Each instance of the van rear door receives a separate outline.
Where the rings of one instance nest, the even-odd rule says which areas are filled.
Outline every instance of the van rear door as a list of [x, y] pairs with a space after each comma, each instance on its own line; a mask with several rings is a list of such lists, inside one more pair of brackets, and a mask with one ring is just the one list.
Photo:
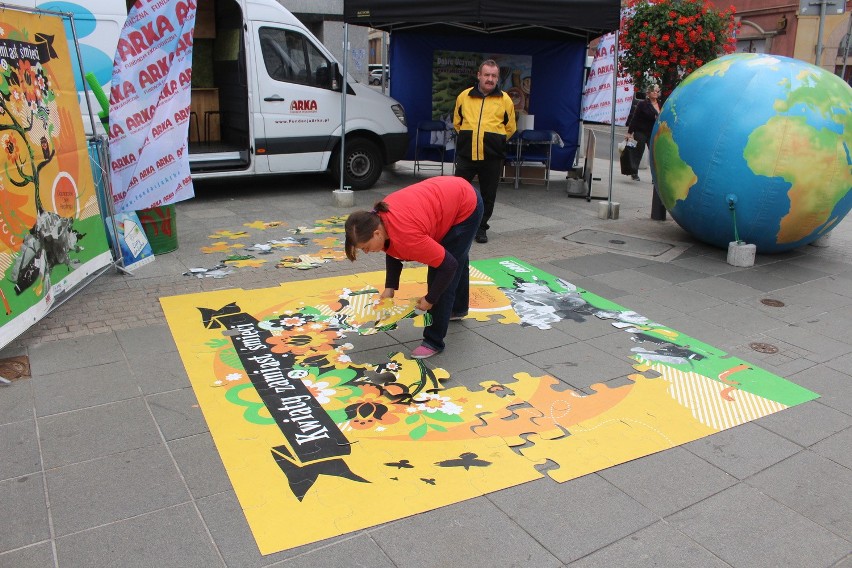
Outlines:
[[258, 133], [256, 144], [258, 161], [267, 159], [270, 172], [314, 172], [323, 169], [339, 135], [334, 137], [340, 123], [340, 94], [331, 90], [331, 60], [300, 29], [272, 22], [252, 21], [256, 71], [258, 108], [260, 113], [254, 124], [263, 124], [263, 131]]

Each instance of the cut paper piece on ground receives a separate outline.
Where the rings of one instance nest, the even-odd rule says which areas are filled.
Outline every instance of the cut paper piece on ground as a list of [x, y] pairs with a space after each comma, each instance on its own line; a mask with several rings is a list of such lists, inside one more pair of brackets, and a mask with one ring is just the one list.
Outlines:
[[[230, 268], [261, 267], [265, 261], [253, 260], [253, 255], [238, 255], [235, 250], [239, 249], [260, 255], [270, 255], [277, 249], [290, 249], [296, 247], [307, 248], [312, 243], [318, 247], [303, 254], [284, 256], [275, 264], [275, 268], [288, 268], [303, 270], [316, 268], [328, 262], [346, 260], [342, 241], [338, 237], [331, 235], [317, 238], [287, 236], [279, 239], [272, 239], [251, 244], [232, 243], [225, 241], [218, 241], [212, 245], [200, 248], [202, 252], [207, 254], [220, 253], [232, 253], [230, 257], [223, 260]], [[310, 233], [333, 233], [338, 234], [344, 232], [345, 215], [316, 220], [314, 227], [301, 227], [286, 231], [293, 234]], [[239, 239], [251, 237], [251, 233], [244, 231], [232, 231], [228, 229], [222, 229], [208, 237], [212, 239]], [[260, 220], [242, 224], [252, 229], [265, 230], [286, 226], [285, 222], [277, 221], [265, 222]]]
[[407, 269], [396, 300], [381, 302], [382, 272], [287, 283], [268, 289], [233, 289], [161, 298], [164, 311], [212, 435], [261, 553], [268, 554], [423, 512], [546, 476], [561, 482], [707, 436], [733, 426], [817, 398], [817, 394], [511, 257], [473, 262], [470, 318], [517, 326], [517, 334], [534, 334], [559, 322], [569, 327], [607, 323], [617, 331], [608, 343], [611, 355], [624, 359], [625, 386], [609, 387], [592, 375], [587, 380], [595, 394], [581, 393], [554, 377], [511, 371], [481, 381], [478, 390], [452, 384], [450, 372], [408, 357], [408, 349], [365, 361], [354, 348], [361, 336], [388, 331], [399, 325], [425, 325], [410, 302], [425, 292], [426, 268]]

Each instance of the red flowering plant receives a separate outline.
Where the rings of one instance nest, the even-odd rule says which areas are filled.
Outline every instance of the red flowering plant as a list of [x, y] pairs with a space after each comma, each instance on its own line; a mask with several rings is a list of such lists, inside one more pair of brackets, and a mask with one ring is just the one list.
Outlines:
[[638, 88], [646, 87], [651, 83], [659, 85], [663, 97], [667, 97], [684, 78], [695, 70], [724, 53], [733, 53], [736, 45], [736, 32], [739, 26], [734, 17], [735, 10], [733, 6], [721, 11], [715, 9], [708, 0], [628, 0], [628, 17], [623, 18], [619, 35], [620, 48], [619, 62], [622, 74], [629, 77]]

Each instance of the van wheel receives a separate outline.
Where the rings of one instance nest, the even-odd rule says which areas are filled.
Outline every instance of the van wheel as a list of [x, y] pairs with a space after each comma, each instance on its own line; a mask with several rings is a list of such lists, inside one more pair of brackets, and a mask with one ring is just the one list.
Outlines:
[[[363, 138], [357, 138], [346, 141], [344, 166], [345, 168], [344, 185], [349, 186], [356, 191], [369, 189], [375, 184], [381, 174], [383, 165], [381, 152], [373, 142]], [[335, 180], [340, 180], [340, 157], [338, 149], [332, 157], [331, 171]]]

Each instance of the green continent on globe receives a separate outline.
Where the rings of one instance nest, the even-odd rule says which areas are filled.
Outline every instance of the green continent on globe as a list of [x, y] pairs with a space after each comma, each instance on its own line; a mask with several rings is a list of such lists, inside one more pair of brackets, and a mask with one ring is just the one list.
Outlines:
[[[660, 197], [667, 210], [671, 210], [678, 200], [685, 200], [688, 196], [690, 188], [699, 180], [690, 165], [681, 159], [678, 147], [671, 130], [666, 122], [661, 122], [658, 126], [652, 145], [654, 149], [653, 157], [658, 179], [658, 187], [666, 187], [666, 192], [660, 192]], [[666, 164], [661, 168], [659, 164]]]

